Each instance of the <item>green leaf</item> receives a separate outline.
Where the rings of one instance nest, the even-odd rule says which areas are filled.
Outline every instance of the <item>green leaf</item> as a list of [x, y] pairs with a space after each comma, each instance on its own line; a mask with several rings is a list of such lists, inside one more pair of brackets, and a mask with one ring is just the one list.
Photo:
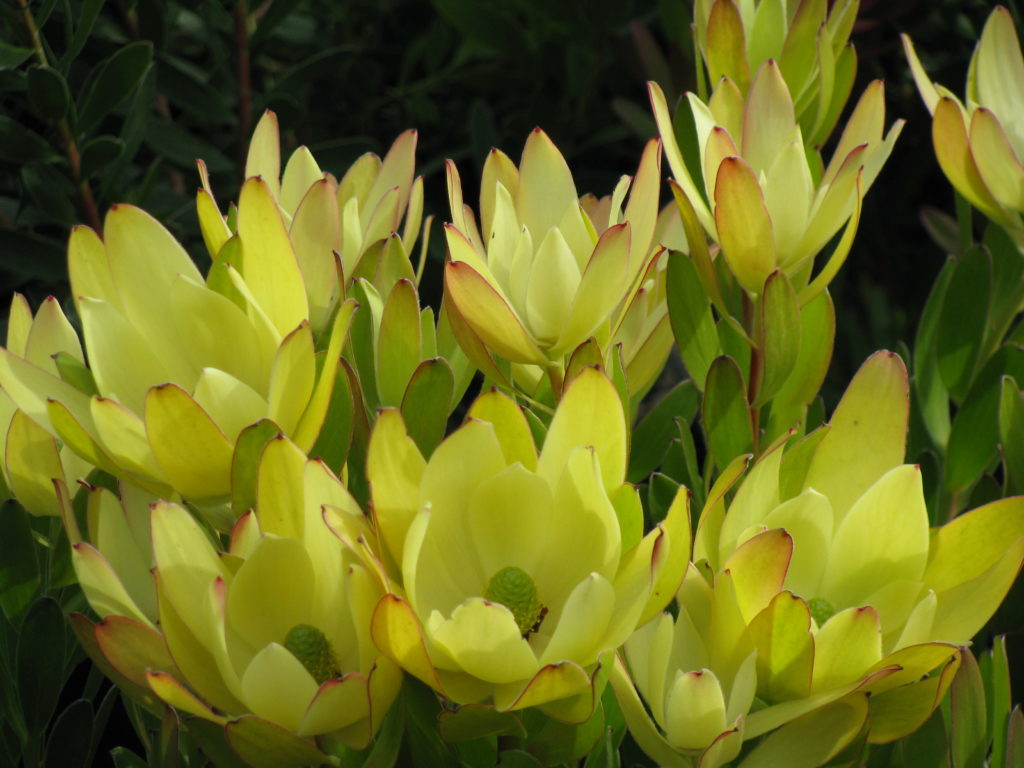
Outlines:
[[686, 419], [678, 418], [676, 422], [677, 437], [671, 441], [663, 461], [661, 472], [672, 479], [676, 484], [685, 486], [693, 493], [691, 507], [698, 510], [703, 508], [704, 500], [704, 482], [698, 466], [697, 454], [690, 423]]
[[922, 727], [908, 737], [897, 743], [902, 755], [902, 768], [949, 768], [947, 740], [945, 727], [942, 712], [937, 709], [925, 723]]
[[422, 362], [413, 372], [401, 401], [401, 412], [409, 433], [424, 457], [428, 458], [443, 439], [454, 392], [454, 376], [451, 368], [444, 358], [436, 358]]
[[81, 174], [84, 179], [100, 173], [113, 163], [119, 159], [124, 152], [126, 147], [125, 142], [119, 138], [106, 135], [102, 135], [94, 138], [85, 143], [81, 150]]
[[814, 400], [823, 382], [831, 360], [836, 327], [835, 312], [831, 297], [826, 289], [801, 309], [801, 335], [798, 355], [791, 375], [772, 400], [768, 428], [765, 438], [767, 444], [805, 419], [806, 409]]
[[766, 279], [763, 295], [760, 299], [760, 332], [758, 342], [761, 355], [761, 365], [755, 407], [763, 404], [772, 398], [783, 386], [792, 374], [799, 355], [801, 336], [801, 315], [796, 293], [785, 274], [777, 270]]
[[351, 295], [359, 302], [360, 308], [354, 315], [349, 333], [349, 342], [344, 353], [346, 358], [352, 362], [359, 375], [359, 381], [369, 409], [374, 412], [380, 405], [376, 375], [376, 357], [377, 351], [375, 327], [383, 310], [383, 303], [379, 294], [370, 281], [363, 279], [355, 279], [352, 284]]
[[250, 40], [250, 44], [254, 46], [258, 45], [270, 38], [275, 29], [301, 4], [303, 0], [272, 0], [260, 17], [255, 30]]
[[562, 722], [533, 709], [524, 712], [524, 722], [528, 731], [526, 750], [544, 765], [549, 766], [577, 761], [589, 752], [603, 735], [605, 726], [603, 707], [599, 703], [590, 718], [581, 724], [571, 724]]
[[1020, 705], [1016, 705], [1011, 713], [1009, 721], [1006, 750], [1005, 768], [1024, 768], [1024, 718], [1022, 714]]
[[125, 101], [144, 78], [152, 62], [153, 50], [152, 44], [147, 41], [139, 41], [127, 45], [119, 49], [102, 63], [80, 106], [75, 127], [78, 136], [88, 134], [100, 124], [104, 118]]
[[711, 310], [711, 303], [695, 266], [688, 256], [680, 252], [672, 251], [669, 256], [666, 280], [667, 302], [673, 333], [687, 371], [698, 389], [702, 391], [711, 363], [722, 351]]
[[947, 213], [936, 208], [925, 206], [920, 211], [921, 224], [937, 246], [945, 253], [957, 256], [961, 255], [963, 251], [961, 246], [959, 228], [955, 219]]
[[740, 323], [732, 315], [720, 319], [717, 324], [717, 331], [723, 355], [731, 357], [737, 365], [745, 381], [749, 377], [751, 354], [753, 343]]
[[0, 160], [21, 164], [43, 160], [55, 160], [58, 156], [53, 145], [37, 133], [4, 115], [0, 115]]
[[543, 764], [527, 752], [520, 750], [505, 750], [500, 753], [500, 761], [495, 768], [543, 768]]
[[703, 159], [694, 116], [688, 98], [684, 95], [677, 101], [673, 115], [673, 128], [678, 145], [683, 156], [685, 166], [691, 178], [705, 205], [708, 205], [703, 172]]
[[944, 298], [938, 324], [936, 351], [939, 373], [955, 401], [961, 402], [971, 384], [985, 332], [992, 291], [992, 262], [987, 249], [977, 245], [970, 248], [956, 264]]
[[18, 589], [34, 591], [39, 580], [39, 569], [37, 559], [37, 550], [27, 512], [12, 499], [0, 505], [0, 596], [5, 595], [8, 591]]
[[205, 123], [228, 122], [233, 119], [230, 106], [231, 102], [215, 89], [212, 85], [223, 85], [216, 80], [211, 80], [209, 72], [205, 71], [195, 62], [186, 60], [173, 55], [165, 50], [157, 52], [156, 80], [158, 89], [173, 104], [188, 113], [202, 119]]
[[475, 703], [461, 706], [456, 709], [442, 712], [438, 721], [440, 735], [447, 742], [461, 742], [480, 738], [484, 736], [505, 735], [515, 735], [521, 738], [526, 736], [526, 732], [517, 715], [512, 712], [500, 712], [489, 706]]
[[79, 54], [89, 38], [96, 20], [105, 0], [84, 0], [76, 14], [77, 23], [70, 43], [61, 58], [61, 69], [65, 71], [71, 63]]
[[360, 768], [392, 768], [396, 763], [403, 738], [404, 731], [405, 715], [404, 706], [392, 706], [381, 725], [368, 756]]
[[280, 427], [268, 419], [261, 420], [243, 429], [236, 441], [232, 459], [231, 476], [232, 495], [231, 504], [233, 515], [237, 518], [249, 510], [256, 508], [256, 481], [260, 459], [267, 443], [280, 434]]
[[[999, 341], [1020, 308], [1024, 299], [1024, 256], [1004, 229], [994, 224], [989, 224], [984, 236], [984, 243], [991, 256], [992, 264], [992, 287], [991, 304], [988, 314], [990, 320], [989, 327], [989, 338], [993, 341]], [[999, 338], [993, 338], [993, 334], [997, 334]]]
[[66, 639], [66, 629], [64, 616], [58, 603], [50, 597], [41, 597], [34, 602], [27, 613], [18, 638], [17, 647], [17, 685], [22, 712], [30, 734], [42, 734], [48, 723], [56, 705], [64, 682], [64, 667]]
[[115, 747], [111, 752], [111, 757], [116, 768], [148, 768], [147, 762], [130, 750], [124, 747]]
[[70, 102], [70, 94], [68, 86], [62, 75], [54, 68], [47, 66], [35, 66], [28, 69], [27, 76], [28, 95], [33, 108], [42, 119], [54, 122], [61, 120], [67, 113]]
[[278, 725], [251, 715], [245, 715], [225, 725], [229, 741], [242, 760], [255, 768], [303, 768], [310, 764], [319, 765], [326, 761], [326, 756], [311, 742], [300, 738], [293, 733]]
[[151, 120], [146, 127], [145, 142], [151, 150], [175, 164], [190, 170], [194, 169], [196, 160], [203, 159], [211, 173], [227, 172], [233, 170], [234, 166], [231, 160], [219, 149], [194, 133], [188, 131], [179, 124], [168, 120]]
[[632, 447], [629, 470], [627, 478], [630, 483], [639, 483], [660, 465], [670, 442], [677, 435], [674, 420], [681, 418], [691, 422], [698, 409], [701, 400], [693, 380], [686, 380], [678, 384], [666, 393], [662, 398], [638, 423], [633, 433]]
[[93, 711], [91, 702], [85, 699], [78, 699], [71, 704], [57, 717], [47, 741], [45, 768], [74, 768], [78, 766], [86, 767], [90, 762], [93, 724]]
[[408, 746], [413, 758], [413, 764], [418, 768], [458, 768], [458, 762], [452, 752], [438, 734], [437, 719], [441, 711], [439, 699], [431, 689], [422, 683], [407, 676], [402, 692], [406, 713], [406, 736]]
[[420, 316], [418, 295], [412, 282], [403, 279], [398, 281], [391, 290], [384, 307], [379, 326], [376, 359], [376, 377], [382, 406], [399, 406], [412, 376], [420, 362], [421, 339], [420, 334]]
[[349, 382], [349, 377], [343, 366], [339, 367], [324, 423], [313, 447], [309, 453], [311, 457], [322, 459], [339, 476], [347, 458], [352, 439], [354, 413], [353, 394]]
[[948, 491], [955, 493], [966, 489], [977, 479], [996, 455], [996, 445], [999, 438], [999, 411], [1002, 376], [1007, 375], [1024, 382], [1024, 348], [1008, 344], [999, 349], [982, 369], [968, 393], [954, 419], [951, 430], [945, 468], [945, 485]]
[[39, 211], [48, 221], [66, 227], [77, 223], [78, 215], [72, 202], [75, 197], [75, 190], [70, 181], [52, 165], [39, 162], [34, 162], [22, 168], [21, 179], [26, 191]]
[[563, 394], [570, 382], [574, 379], [587, 367], [596, 367], [604, 368], [604, 358], [600, 347], [594, 337], [590, 337], [573, 351], [566, 366], [562, 390]]
[[977, 661], [968, 649], [962, 655], [962, 663], [954, 678], [950, 689], [951, 737], [952, 768], [983, 768], [987, 749], [986, 730], [987, 719], [984, 687]]
[[186, 719], [185, 724], [189, 735], [202, 750], [205, 755], [218, 768], [246, 768], [246, 764], [241, 761], [235, 753], [228, 742], [224, 729], [221, 725], [202, 718], [195, 717]]
[[753, 428], [742, 375], [739, 368], [731, 357], [723, 356], [716, 359], [709, 370], [702, 411], [703, 424], [709, 450], [719, 470], [726, 467], [731, 460], [740, 455], [753, 452]]
[[989, 684], [986, 689], [987, 695], [987, 710], [990, 715], [990, 735], [992, 743], [992, 750], [989, 764], [993, 766], [1004, 766], [1011, 709], [1011, 682], [1005, 635], [1000, 635], [994, 638], [992, 651], [986, 656], [991, 660], [990, 669]]
[[913, 385], [916, 396], [914, 400], [930, 437], [936, 446], [944, 450], [948, 442], [951, 422], [950, 416], [949, 393], [938, 370], [937, 339], [939, 320], [948, 286], [953, 278], [957, 263], [954, 259], [948, 259], [936, 279], [921, 316], [914, 345], [913, 368]]
[[12, 45], [4, 41], [0, 41], [0, 71], [14, 68], [18, 66], [31, 56], [33, 52], [33, 48]]
[[1011, 376], [1002, 376], [1001, 383], [998, 418], [999, 426], [999, 440], [1009, 487], [1018, 492], [1024, 492], [1024, 442], [1021, 438], [1024, 433], [1024, 396]]
[[70, 384], [83, 393], [90, 396], [99, 394], [92, 372], [79, 360], [66, 352], [59, 352], [52, 356], [62, 380]]
[[651, 524], [656, 524], [663, 521], [681, 484], [669, 476], [659, 473], [654, 473], [649, 477], [648, 498], [649, 515]]

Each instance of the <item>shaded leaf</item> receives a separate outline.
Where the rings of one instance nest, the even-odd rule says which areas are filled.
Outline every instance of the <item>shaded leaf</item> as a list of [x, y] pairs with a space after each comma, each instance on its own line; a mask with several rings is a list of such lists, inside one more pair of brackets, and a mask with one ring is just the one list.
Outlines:
[[991, 258], [987, 250], [980, 246], [972, 246], [956, 264], [944, 298], [938, 324], [936, 349], [938, 368], [943, 381], [956, 401], [962, 401], [972, 381], [981, 346], [978, 342], [984, 338], [992, 290], [992, 271]]
[[138, 41], [127, 45], [119, 49], [103, 62], [91, 84], [87, 93], [81, 103], [75, 126], [78, 135], [87, 134], [97, 127], [106, 116], [126, 100], [146, 75], [152, 60], [153, 52], [152, 42]]
[[56, 705], [64, 682], [64, 665], [66, 636], [64, 616], [58, 603], [50, 597], [40, 597], [28, 610], [17, 642], [17, 684], [22, 713], [30, 733], [41, 734], [48, 723]]
[[742, 375], [739, 368], [731, 357], [723, 356], [716, 359], [709, 370], [702, 411], [704, 429], [709, 449], [717, 467], [724, 469], [733, 458], [753, 451], [753, 429]]
[[68, 86], [62, 75], [52, 67], [46, 66], [35, 66], [28, 69], [27, 80], [29, 100], [37, 114], [43, 119], [55, 122], [63, 118], [67, 113], [70, 102], [70, 94]]

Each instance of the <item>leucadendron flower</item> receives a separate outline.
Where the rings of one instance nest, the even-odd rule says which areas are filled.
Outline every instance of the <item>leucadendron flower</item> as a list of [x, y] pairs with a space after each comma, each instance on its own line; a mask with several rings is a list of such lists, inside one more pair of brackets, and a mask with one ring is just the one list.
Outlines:
[[697, 0], [694, 12], [694, 29], [697, 46], [712, 86], [726, 76], [745, 96], [756, 71], [769, 59], [777, 62], [793, 99], [796, 116], [801, 125], [806, 145], [814, 148], [824, 144], [837, 121], [851, 92], [857, 69], [856, 54], [849, 38], [858, 14], [859, 0], [842, 0], [832, 3], [785, 0]]
[[65, 517], [73, 547], [73, 562], [85, 595], [102, 620], [96, 625], [80, 614], [73, 617], [75, 632], [91, 656], [128, 693], [150, 708], [162, 701], [182, 713], [215, 723], [243, 761], [258, 766], [323, 763], [337, 741], [359, 750], [367, 745], [401, 686], [401, 670], [377, 651], [370, 637], [370, 617], [382, 593], [380, 581], [360, 564], [324, 523], [323, 508], [357, 528], [364, 516], [345, 488], [322, 462], [311, 460], [280, 433], [264, 446], [255, 479], [255, 506], [236, 520], [224, 552], [192, 513], [181, 505], [151, 499], [124, 483], [121, 500], [105, 489], [89, 490], [87, 538], [82, 538], [69, 508]]
[[[249, 146], [245, 170], [245, 178], [260, 177], [277, 205], [305, 283], [310, 323], [316, 336], [323, 332], [356, 275], [373, 275], [386, 241], [401, 229], [404, 248], [412, 253], [419, 234], [423, 210], [423, 177], [414, 177], [417, 131], [408, 129], [397, 138], [383, 160], [373, 153], [362, 155], [339, 180], [322, 170], [309, 150], [302, 145], [291, 154], [282, 173], [279, 129], [276, 115], [268, 109], [257, 125]], [[223, 217], [213, 195], [205, 165], [200, 161], [199, 168], [202, 185], [197, 194], [197, 208], [203, 237], [211, 258], [235, 262], [237, 255], [223, 250], [237, 230], [235, 218], [241, 214], [244, 199], [239, 200], [238, 211]]]
[[[5, 487], [3, 497], [12, 496], [30, 513], [39, 516], [55, 516], [60, 514], [60, 504], [53, 482], [56, 477], [73, 486], [75, 481], [88, 475], [94, 468], [32, 420], [0, 388], [0, 466]], [[83, 353], [77, 335], [64, 314], [58, 301], [52, 296], [45, 299], [34, 317], [25, 296], [16, 293], [13, 298], [8, 319], [6, 345], [9, 353], [54, 375], [80, 376], [84, 371]]]
[[[883, 137], [885, 116], [883, 83], [877, 80], [868, 86], [847, 122], [830, 162], [824, 168], [815, 150], [805, 150], [803, 130], [797, 120], [792, 95], [778, 63], [769, 59], [757, 70], [746, 96], [731, 79], [721, 78], [707, 104], [692, 92], [685, 95], [694, 133], [698, 155], [688, 164], [680, 147], [665, 97], [657, 83], [648, 83], [651, 101], [673, 176], [709, 237], [717, 243], [734, 277], [749, 294], [760, 294], [768, 276], [778, 268], [792, 280], [805, 304], [826, 286], [847, 256], [858, 226], [862, 198], [884, 165], [904, 124], [899, 119]], [[845, 223], [846, 229], [827, 262], [808, 285], [816, 257]]]
[[586, 368], [568, 385], [538, 456], [526, 418], [512, 400], [494, 391], [479, 397], [470, 409], [468, 419], [424, 461], [396, 411], [382, 411], [371, 439], [367, 468], [384, 569], [390, 574], [390, 589], [373, 616], [373, 638], [382, 651], [408, 671], [457, 703], [484, 702], [503, 712], [536, 706], [561, 719], [577, 722], [587, 719], [596, 703], [610, 656], [639, 623], [656, 614], [668, 602], [684, 571], [689, 528], [685, 490], [665, 521], [643, 537], [641, 505], [635, 488], [624, 483], [626, 460], [626, 424], [615, 387], [596, 368]]
[[[216, 259], [205, 278], [173, 236], [156, 220], [134, 205], [115, 205], [106, 216], [103, 237], [84, 225], [72, 229], [68, 250], [71, 288], [81, 325], [88, 368], [71, 366], [55, 371], [43, 361], [23, 358], [10, 349], [0, 350], [0, 386], [27, 416], [89, 463], [167, 499], [172, 492], [207, 506], [224, 500], [231, 489], [231, 466], [235, 441], [242, 428], [268, 416], [305, 451], [313, 447], [326, 417], [343, 344], [355, 305], [350, 300], [337, 307], [327, 333], [316, 343], [311, 326], [305, 284], [288, 232], [267, 183], [253, 176], [242, 187], [236, 234], [228, 256]], [[323, 365], [317, 363], [318, 349], [323, 349]]]
[[[951, 659], [991, 617], [1012, 584], [1024, 560], [1024, 497], [1008, 498], [985, 505], [930, 531], [919, 466], [903, 464], [909, 410], [907, 373], [898, 355], [879, 351], [866, 362], [850, 384], [830, 422], [787, 450], [777, 447], [766, 452], [749, 473], [728, 505], [721, 501], [705, 508], [696, 534], [693, 559], [717, 573], [752, 539], [766, 531], [784, 531], [792, 540], [792, 556], [785, 571], [783, 589], [762, 611], [743, 615], [757, 646], [758, 695], [772, 703], [822, 695], [892, 665], [901, 670], [872, 687], [870, 741], [890, 741], [914, 731], [938, 704], [952, 676], [950, 667], [929, 677], [923, 677]], [[787, 645], [771, 640], [780, 636], [793, 638]]]
[[919, 60], [909, 37], [902, 34], [903, 44], [917, 87], [933, 119], [932, 134], [935, 152], [942, 170], [956, 189], [990, 219], [1019, 233], [1023, 230], [1024, 194], [1024, 60], [1011, 14], [1004, 6], [997, 6], [989, 16], [968, 68], [966, 95], [963, 103], [947, 88], [931, 81]]
[[758, 649], [751, 629], [744, 622], [745, 613], [765, 610], [780, 592], [788, 556], [784, 532], [767, 532], [751, 539], [711, 581], [691, 565], [677, 597], [677, 617], [666, 613], [637, 630], [627, 642], [610, 678], [627, 724], [638, 745], [660, 765], [675, 768], [717, 768], [736, 760], [744, 741], [764, 737], [739, 765], [746, 768], [787, 764], [787, 758], [799, 751], [806, 766], [825, 764], [860, 734], [869, 714], [866, 691], [897, 671], [895, 666], [883, 669], [866, 678], [817, 696], [770, 705], [756, 698]]
[[513, 373], [525, 389], [532, 392], [545, 369], [561, 376], [567, 356], [593, 336], [605, 355], [609, 352], [613, 335], [622, 338], [624, 318], [632, 311], [654, 316], [650, 323], [637, 323], [627, 342], [638, 349], [655, 329], [666, 313], [663, 304], [651, 311], [637, 292], [651, 292], [649, 271], [656, 252], [653, 238], [659, 213], [660, 147], [655, 139], [646, 145], [635, 178], [623, 177], [607, 206], [583, 206], [565, 160], [548, 136], [538, 127], [527, 138], [519, 168], [500, 150], [492, 150], [484, 164], [478, 222], [463, 200], [461, 182], [454, 162], [447, 163], [452, 223], [446, 230], [450, 258], [445, 270], [446, 300], [458, 339], [476, 365], [495, 381], [505, 382], [508, 378], [494, 358], [517, 364]]

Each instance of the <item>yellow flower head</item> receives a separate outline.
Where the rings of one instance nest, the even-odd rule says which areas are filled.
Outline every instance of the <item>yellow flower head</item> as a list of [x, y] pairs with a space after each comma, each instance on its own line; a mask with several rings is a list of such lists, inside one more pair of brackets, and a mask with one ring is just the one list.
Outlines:
[[305, 756], [305, 762], [321, 762], [313, 736], [324, 746], [335, 738], [357, 749], [366, 746], [401, 686], [401, 673], [393, 663], [379, 655], [369, 636], [370, 616], [382, 593], [379, 580], [358, 563], [323, 521], [326, 507], [334, 519], [358, 521], [363, 515], [346, 490], [321, 462], [310, 460], [281, 434], [268, 442], [258, 463], [256, 506], [237, 520], [224, 551], [190, 512], [180, 505], [148, 499], [130, 486], [122, 485], [122, 500], [102, 488], [90, 492], [88, 542], [82, 539], [71, 513], [65, 516], [73, 543], [73, 562], [86, 596], [103, 621], [95, 626], [80, 616], [75, 629], [98, 663], [116, 680], [128, 680], [127, 690], [145, 704], [160, 699], [182, 712], [215, 722], [228, 730], [261, 727], [282, 750]]
[[565, 719], [580, 721], [589, 715], [595, 703], [594, 679], [603, 656], [618, 647], [636, 626], [663, 606], [681, 577], [686, 553], [671, 549], [689, 536], [684, 494], [664, 523], [642, 538], [642, 515], [635, 489], [625, 484], [626, 428], [621, 402], [611, 383], [595, 369], [587, 368], [567, 387], [538, 456], [526, 418], [512, 401], [495, 391], [480, 397], [470, 409], [468, 420], [424, 460], [406, 433], [397, 411], [382, 412], [371, 440], [368, 463], [374, 514], [387, 570], [393, 575], [390, 595], [384, 597], [374, 616], [373, 636], [379, 647], [403, 667], [458, 703], [489, 701], [500, 711], [539, 705]]
[[[904, 124], [898, 120], [884, 136], [884, 90], [881, 80], [869, 84], [848, 121], [829, 164], [823, 168], [809, 160], [815, 152], [806, 150], [802, 128], [797, 119], [793, 95], [779, 65], [770, 58], [759, 67], [746, 94], [729, 78], [721, 78], [707, 104], [691, 92], [685, 96], [696, 133], [697, 161], [691, 170], [678, 143], [665, 96], [656, 83], [648, 83], [652, 104], [673, 176], [711, 239], [718, 243], [732, 273], [747, 292], [759, 295], [768, 276], [776, 269], [784, 271], [804, 292], [805, 301], [826, 286], [846, 257], [856, 231], [862, 199], [884, 165]], [[847, 221], [844, 237], [812, 285], [807, 286], [815, 257]]]
[[944, 173], [958, 191], [993, 221], [1017, 231], [1024, 229], [1021, 216], [1024, 211], [1024, 168], [1020, 162], [1024, 153], [1024, 61], [1011, 13], [1004, 7], [997, 6], [989, 16], [969, 66], [965, 104], [945, 87], [929, 80], [908, 36], [902, 36], [905, 51], [919, 91], [933, 117], [932, 132], [935, 152]]
[[[478, 222], [463, 201], [461, 182], [453, 162], [447, 164], [452, 223], [446, 230], [450, 256], [445, 273], [446, 294], [456, 318], [472, 336], [463, 343], [471, 357], [489, 376], [494, 366], [491, 353], [513, 363], [561, 367], [566, 356], [593, 335], [604, 350], [636, 302], [637, 291], [653, 289], [647, 273], [652, 262], [660, 182], [660, 149], [656, 140], [647, 143], [635, 178], [623, 177], [607, 205], [582, 204], [565, 160], [548, 136], [538, 127], [528, 137], [519, 167], [499, 150], [492, 150], [484, 165]], [[631, 346], [640, 347], [665, 315], [663, 303], [646, 335], [630, 335]]]

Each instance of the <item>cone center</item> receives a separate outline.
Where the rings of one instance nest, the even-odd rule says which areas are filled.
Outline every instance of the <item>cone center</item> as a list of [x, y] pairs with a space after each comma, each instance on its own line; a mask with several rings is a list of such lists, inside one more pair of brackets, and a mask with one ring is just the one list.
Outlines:
[[284, 647], [296, 657], [319, 685], [329, 680], [340, 677], [340, 673], [336, 665], [332, 648], [324, 633], [314, 626], [307, 624], [298, 624], [289, 631], [284, 642]]
[[523, 637], [537, 631], [547, 610], [540, 601], [534, 581], [524, 570], [515, 566], [507, 566], [498, 571], [491, 578], [483, 597], [488, 601], [503, 605], [510, 610]]

